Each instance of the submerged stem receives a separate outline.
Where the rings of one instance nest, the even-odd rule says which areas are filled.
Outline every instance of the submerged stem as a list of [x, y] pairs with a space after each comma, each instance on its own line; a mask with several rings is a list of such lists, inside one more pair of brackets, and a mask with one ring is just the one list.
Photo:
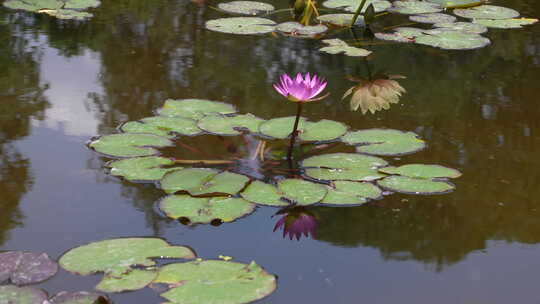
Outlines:
[[366, 2], [366, 0], [362, 0], [362, 1], [359, 6], [352, 19], [350, 26], [353, 27], [356, 22], [357, 19], [359, 15], [360, 15], [363, 8]]
[[287, 159], [288, 160], [290, 169], [293, 169], [292, 156], [294, 146], [298, 133], [298, 131], [297, 131], [301, 113], [302, 109], [302, 102], [298, 102], [297, 105], [297, 112], [293, 129], [291, 136]]

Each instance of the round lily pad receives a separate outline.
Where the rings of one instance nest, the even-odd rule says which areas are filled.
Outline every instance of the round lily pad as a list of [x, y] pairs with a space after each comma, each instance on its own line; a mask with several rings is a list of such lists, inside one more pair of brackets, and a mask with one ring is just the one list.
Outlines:
[[451, 15], [446, 14], [442, 13], [431, 13], [427, 14], [413, 15], [409, 17], [410, 20], [415, 22], [422, 23], [432, 23], [430, 24], [446, 22], [451, 23], [449, 22], [454, 22], [457, 18]]
[[196, 120], [202, 119], [205, 115], [218, 114], [230, 114], [238, 112], [235, 107], [229, 104], [222, 102], [198, 99], [181, 99], [177, 100], [169, 99], [165, 101], [164, 106], [158, 110], [158, 114], [162, 116], [190, 118]]
[[241, 194], [242, 198], [254, 203], [262, 205], [275, 206], [286, 206], [290, 204], [281, 200], [282, 195], [275, 186], [259, 181], [253, 181]]
[[62, 291], [57, 294], [50, 300], [51, 304], [106, 304], [111, 303], [109, 299], [105, 296], [97, 293], [81, 291], [77, 292], [70, 292]]
[[515, 18], [513, 19], [500, 19], [496, 20], [482, 19], [477, 19], [473, 20], [474, 24], [479, 25], [485, 26], [485, 27], [502, 29], [521, 28], [525, 25], [530, 25], [538, 22], [538, 19], [526, 18]]
[[238, 135], [242, 133], [238, 130], [246, 130], [252, 132], [257, 132], [261, 123], [266, 121], [251, 114], [247, 114], [243, 115], [228, 116], [222, 115], [210, 115], [203, 118], [198, 122], [198, 127], [210, 133], [220, 135]]
[[435, 3], [445, 8], [463, 8], [476, 6], [480, 5], [486, 1], [483, 0], [426, 0], [429, 2]]
[[277, 31], [289, 34], [296, 36], [304, 36], [309, 37], [324, 33], [329, 29], [326, 26], [321, 24], [309, 26], [305, 26], [297, 22], [284, 22], [276, 26]]
[[4, 2], [4, 6], [13, 9], [18, 9], [40, 13], [44, 13], [60, 19], [71, 19], [80, 20], [94, 16], [91, 14], [80, 10], [96, 7], [100, 5], [100, 1], [96, 0], [67, 0], [63, 1], [59, 0], [8, 0]]
[[110, 293], [115, 292], [119, 292], [136, 290], [141, 289], [145, 287], [151, 283], [157, 276], [157, 270], [149, 270], [133, 269], [118, 277], [107, 273], [95, 288], [100, 291]]
[[[338, 26], [350, 26], [354, 17], [354, 14], [324, 14], [326, 15], [321, 15], [317, 17], [318, 20], [323, 23], [327, 23]], [[360, 26], [366, 25], [365, 24], [363, 16], [358, 16], [357, 21], [356, 19], [355, 25]]]
[[102, 136], [90, 142], [89, 146], [98, 152], [111, 156], [118, 157], [127, 157], [148, 156], [155, 155], [159, 153], [154, 147], [161, 147], [172, 146], [173, 142], [166, 138], [150, 134], [145, 134], [125, 133], [123, 134], [115, 134]]
[[224, 11], [237, 14], [252, 15], [256, 15], [262, 13], [268, 12], [274, 10], [274, 6], [270, 4], [261, 2], [251, 1], [233, 1], [225, 3], [219, 3], [218, 8]]
[[241, 198], [207, 197], [192, 197], [188, 195], [169, 195], [159, 202], [159, 209], [163, 211], [167, 216], [174, 219], [183, 218], [187, 218], [191, 224], [204, 223], [209, 223], [215, 220], [219, 220], [223, 222], [231, 222], [254, 211], [255, 205]]
[[299, 137], [302, 141], [329, 141], [334, 140], [340, 137], [347, 132], [348, 127], [342, 123], [330, 120], [323, 120], [316, 122], [308, 122], [304, 125]]
[[72, 20], [84, 20], [93, 17], [93, 14], [82, 11], [65, 9], [56, 9], [52, 10], [48, 9], [43, 9], [38, 11], [40, 13], [44, 13], [50, 16], [52, 16], [59, 19]]
[[174, 138], [177, 134], [193, 136], [203, 133], [197, 126], [197, 122], [191, 119], [180, 117], [170, 117], [158, 116], [156, 117], [151, 117], [145, 118], [139, 121], [131, 121], [124, 124], [120, 127], [121, 131], [128, 133], [147, 133], [170, 138]]
[[[352, 0], [329, 0], [322, 3], [323, 6], [329, 8], [342, 9], [349, 12], [353, 12], [353, 13], [357, 11], [359, 6], [362, 1]], [[372, 3], [376, 13], [382, 12], [391, 7], [391, 3], [389, 1], [381, 0], [366, 0], [366, 1], [362, 9], [362, 13], [364, 13], [369, 5]]]
[[55, 275], [58, 269], [57, 263], [49, 258], [49, 256], [45, 253], [38, 253], [18, 251], [10, 251], [8, 252], [0, 253], [0, 282], [10, 279], [11, 283], [18, 285], [35, 284], [46, 280]]
[[47, 303], [48, 296], [43, 290], [35, 288], [29, 287], [20, 287], [13, 285], [4, 285], [0, 287], [0, 303], [11, 304], [36, 304]]
[[378, 185], [386, 189], [397, 192], [411, 194], [436, 194], [449, 192], [455, 188], [451, 183], [444, 181], [437, 181], [426, 179], [422, 179], [412, 178], [404, 176], [390, 176], [378, 181]]
[[421, 44], [448, 50], [467, 50], [481, 48], [490, 44], [490, 40], [477, 34], [466, 32], [462, 32], [442, 28], [438, 29], [428, 30], [424, 32], [427, 35], [422, 35], [415, 38], [415, 43]]
[[281, 193], [283, 193], [283, 197], [284, 197], [299, 205], [309, 205], [314, 204], [322, 200], [326, 194], [328, 189], [323, 185], [299, 179], [285, 179], [278, 182], [278, 188]]
[[354, 153], [329, 153], [331, 154], [326, 154], [309, 157], [302, 161], [301, 166], [305, 168], [326, 168], [337, 169], [360, 168], [373, 169], [385, 166], [389, 163], [382, 158]]
[[349, 181], [371, 181], [379, 179], [385, 177], [386, 175], [379, 173], [376, 169], [366, 168], [309, 168], [305, 170], [304, 174], [309, 177], [315, 179], [325, 181], [334, 181], [338, 180]]
[[408, 37], [399, 33], [396, 32], [392, 33], [385, 33], [379, 32], [381, 33], [375, 33], [375, 37], [378, 39], [383, 40], [396, 42], [403, 43], [410, 43], [414, 42], [414, 37]]
[[270, 274], [254, 262], [247, 264], [218, 260], [205, 260], [182, 263], [177, 263], [166, 265], [160, 269], [158, 277], [154, 282], [168, 284], [172, 288], [160, 295], [173, 303], [208, 304], [238, 304], [249, 303], [263, 298], [272, 293], [276, 288], [276, 277]]
[[433, 25], [434, 27], [439, 28], [445, 28], [463, 32], [469, 32], [471, 33], [482, 34], [488, 31], [487, 27], [483, 25], [474, 23], [466, 22], [444, 22], [442, 23], [437, 23]]
[[433, 3], [422, 1], [395, 1], [392, 3], [392, 7], [388, 8], [387, 11], [394, 13], [406, 14], [411, 15], [433, 13], [437, 13], [442, 11], [444, 9], [440, 5]]
[[[259, 128], [259, 131], [262, 135], [278, 139], [284, 139], [289, 137], [292, 132], [294, 126], [295, 118], [293, 115], [288, 117], [284, 117], [271, 119], [262, 123]], [[302, 129], [306, 119], [301, 116], [298, 125], [298, 130]]]
[[343, 54], [348, 56], [357, 57], [364, 57], [370, 55], [372, 52], [365, 49], [350, 46], [345, 42], [340, 39], [326, 39], [321, 41], [326, 44], [330, 45], [319, 49], [321, 52], [325, 52], [331, 54]]
[[424, 29], [417, 28], [411, 27], [397, 27], [399, 28], [395, 28], [394, 31], [402, 35], [409, 37], [414, 37], [420, 35], [422, 35], [424, 31]]
[[342, 137], [343, 142], [350, 145], [361, 145], [357, 147], [357, 151], [363, 153], [377, 155], [399, 155], [413, 153], [425, 148], [426, 145], [424, 141], [418, 138], [418, 135], [412, 132], [406, 132], [390, 129], [370, 129], [364, 130], [350, 132]]
[[244, 188], [249, 179], [247, 176], [225, 171], [220, 173], [216, 170], [201, 168], [191, 168], [187, 169], [179, 170], [166, 174], [161, 181], [161, 188], [167, 193], [174, 193], [180, 191], [184, 191], [194, 195], [217, 194], [227, 194], [234, 195]]
[[376, 186], [370, 183], [345, 181], [337, 181], [332, 183], [328, 190], [327, 194], [321, 203], [323, 204], [336, 205], [358, 205], [367, 202], [369, 198], [374, 199], [381, 197], [382, 191]]
[[262, 34], [269, 33], [274, 31], [276, 23], [272, 20], [263, 18], [255, 17], [232, 17], [230, 18], [222, 18], [218, 19], [210, 20], [206, 22], [206, 28], [210, 30], [220, 32], [234, 34], [240, 34], [244, 35], [251, 34]]
[[416, 178], [456, 178], [461, 176], [461, 172], [457, 170], [438, 165], [412, 164], [408, 164], [403, 166], [395, 167], [392, 166], [379, 169], [379, 171], [388, 174], [396, 174], [409, 177]]
[[109, 162], [105, 166], [110, 168], [111, 175], [117, 176], [121, 176], [130, 181], [152, 181], [159, 180], [168, 172], [181, 169], [181, 167], [172, 167], [166, 168], [163, 166], [171, 166], [175, 163], [172, 159], [161, 157], [148, 156], [150, 157], [143, 157], [131, 158]]
[[519, 16], [519, 12], [509, 8], [497, 6], [489, 5], [483, 5], [465, 9], [456, 9], [453, 11], [455, 15], [466, 18], [473, 19], [506, 19], [515, 18]]

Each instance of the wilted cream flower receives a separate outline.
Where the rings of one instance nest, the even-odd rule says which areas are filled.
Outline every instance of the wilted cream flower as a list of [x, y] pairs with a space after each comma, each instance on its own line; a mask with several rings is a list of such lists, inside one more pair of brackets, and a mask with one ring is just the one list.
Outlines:
[[389, 109], [391, 104], [397, 104], [402, 94], [407, 91], [394, 79], [406, 78], [400, 75], [382, 75], [371, 80], [350, 77], [350, 81], [355, 81], [359, 83], [358, 85], [352, 87], [346, 91], [342, 98], [343, 99], [352, 94], [350, 102], [351, 110], [357, 111], [359, 107], [364, 115], [369, 110], [372, 114], [383, 109]]

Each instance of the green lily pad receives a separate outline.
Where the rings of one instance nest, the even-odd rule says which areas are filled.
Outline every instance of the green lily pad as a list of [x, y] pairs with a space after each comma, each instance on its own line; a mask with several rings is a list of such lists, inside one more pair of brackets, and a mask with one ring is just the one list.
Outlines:
[[302, 36], [309, 37], [321, 34], [327, 31], [329, 28], [321, 24], [309, 26], [305, 26], [297, 22], [284, 22], [276, 26], [277, 31], [302, 37]]
[[130, 181], [152, 181], [159, 180], [168, 172], [181, 169], [183, 168], [181, 167], [164, 168], [163, 166], [171, 166], [175, 164], [174, 160], [167, 158], [150, 156], [148, 157], [143, 157], [131, 158], [109, 162], [105, 166], [110, 168], [111, 175], [117, 176], [121, 176]]
[[410, 43], [414, 42], [414, 37], [409, 37], [405, 35], [396, 32], [392, 33], [385, 33], [379, 32], [381, 33], [375, 33], [375, 37], [378, 39], [383, 40], [396, 42], [403, 43]]
[[159, 204], [159, 209], [163, 211], [167, 216], [174, 219], [183, 218], [187, 218], [191, 224], [204, 223], [209, 223], [215, 220], [219, 220], [225, 222], [231, 222], [254, 211], [255, 205], [241, 198], [207, 197], [192, 197], [188, 195], [171, 195], [164, 198]]
[[305, 170], [304, 174], [309, 177], [315, 179], [325, 181], [334, 181], [338, 180], [349, 181], [371, 181], [379, 179], [385, 177], [386, 175], [379, 173], [376, 169], [364, 168], [341, 168], [337, 169], [333, 168], [309, 168]]
[[[293, 129], [295, 120], [295, 116], [290, 116], [288, 117], [283, 117], [271, 119], [264, 122], [259, 126], [259, 131], [262, 135], [278, 139], [284, 139], [289, 137]], [[307, 119], [300, 117], [298, 126], [298, 130], [302, 129]]]
[[422, 23], [430, 23], [430, 24], [447, 22], [449, 22], [447, 23], [454, 22], [457, 18], [451, 15], [446, 14], [442, 13], [431, 13], [427, 14], [413, 15], [409, 17], [410, 20], [415, 22]]
[[251, 34], [262, 34], [269, 33], [274, 31], [276, 23], [272, 20], [263, 18], [255, 17], [233, 17], [229, 18], [223, 18], [211, 20], [207, 21], [205, 25], [207, 29], [214, 31], [233, 34], [240, 34], [244, 35]]
[[32, 284], [42, 282], [55, 275], [58, 269], [57, 263], [49, 258], [49, 256], [45, 253], [38, 253], [18, 251], [10, 251], [8, 252], [0, 253], [0, 282], [10, 279], [11, 283], [18, 285]]
[[95, 242], [71, 249], [60, 258], [59, 263], [61, 267], [70, 272], [82, 275], [87, 275], [99, 272], [103, 272], [108, 275], [116, 277], [121, 277], [127, 274], [133, 270], [130, 266], [148, 267], [155, 266], [156, 262], [152, 258], [177, 258], [190, 259], [195, 257], [195, 253], [189, 248], [182, 246], [172, 246], [163, 240], [156, 238], [119, 238]]
[[481, 48], [490, 44], [490, 40], [477, 34], [466, 32], [456, 31], [442, 28], [424, 31], [425, 35], [422, 35], [415, 38], [415, 43], [421, 44], [448, 50], [467, 50]]
[[395, 174], [415, 178], [456, 178], [461, 176], [461, 172], [457, 170], [438, 165], [412, 164], [402, 165], [404, 166], [394, 167], [392, 166], [379, 169], [379, 171], [388, 174]]
[[251, 114], [247, 114], [243, 115], [228, 116], [222, 115], [210, 115], [203, 118], [198, 122], [198, 127], [210, 133], [220, 135], [238, 135], [242, 133], [237, 130], [246, 130], [252, 132], [257, 132], [261, 123], [266, 121]]
[[106, 304], [111, 303], [109, 299], [105, 296], [97, 293], [81, 291], [77, 292], [70, 292], [62, 291], [55, 295], [50, 301], [51, 304]]
[[304, 141], [330, 141], [335, 140], [339, 138], [347, 132], [348, 127], [342, 123], [330, 120], [323, 120], [316, 122], [306, 122], [303, 126], [299, 138]]
[[390, 176], [378, 181], [378, 185], [386, 189], [397, 192], [411, 194], [436, 194], [449, 192], [455, 188], [451, 183], [444, 181], [437, 181], [426, 179], [422, 179], [412, 178], [404, 176]]
[[337, 181], [332, 183], [328, 190], [327, 194], [321, 203], [323, 204], [336, 205], [355, 205], [362, 204], [368, 201], [369, 198], [374, 199], [381, 197], [382, 191], [376, 186], [370, 183], [363, 183], [347, 181]]
[[170, 194], [180, 191], [184, 191], [189, 193], [192, 195], [201, 195], [217, 193], [234, 195], [244, 188], [249, 179], [248, 177], [243, 175], [225, 171], [220, 173], [216, 170], [204, 168], [191, 168], [187, 169], [179, 170], [166, 174], [161, 181], [161, 187], [165, 192]]
[[417, 134], [410, 132], [406, 132], [390, 129], [369, 129], [346, 133], [342, 138], [343, 142], [350, 145], [361, 145], [357, 147], [357, 151], [363, 153], [377, 155], [399, 155], [413, 153], [425, 148], [426, 144], [423, 140], [419, 139]]
[[40, 289], [29, 287], [20, 287], [13, 285], [4, 285], [0, 287], [0, 303], [5, 304], [37, 304], [46, 303], [48, 298], [46, 293]]
[[286, 206], [290, 204], [281, 200], [282, 195], [275, 186], [259, 181], [253, 181], [241, 194], [242, 198], [254, 203], [262, 205], [275, 206]]
[[486, 26], [479, 24], [467, 22], [444, 22], [442, 23], [437, 23], [433, 25], [434, 27], [439, 28], [443, 28], [464, 32], [468, 32], [472, 33], [481, 34], [486, 33], [488, 30]]
[[252, 1], [232, 1], [225, 3], [219, 3], [218, 8], [224, 11], [237, 14], [252, 15], [257, 15], [263, 13], [272, 11], [275, 9], [273, 5], [267, 3]]
[[106, 274], [96, 287], [96, 290], [109, 293], [115, 292], [119, 292], [136, 290], [141, 289], [145, 287], [151, 283], [157, 276], [157, 270], [149, 270], [133, 269], [128, 272], [119, 276], [115, 276], [110, 274]]
[[109, 156], [118, 157], [127, 157], [148, 156], [155, 155], [160, 152], [154, 148], [161, 147], [172, 146], [174, 143], [167, 138], [149, 134], [143, 134], [126, 133], [122, 134], [115, 134], [102, 136], [89, 143], [89, 147], [93, 148], [96, 151]]
[[77, 19], [82, 20], [93, 16], [92, 14], [80, 11], [85, 9], [98, 7], [100, 5], [100, 1], [96, 0], [68, 0], [64, 1], [60, 0], [8, 0], [4, 2], [4, 6], [13, 9], [19, 9], [39, 13], [44, 13], [60, 19]]
[[442, 11], [444, 9], [440, 5], [433, 3], [421, 1], [395, 1], [392, 3], [392, 7], [388, 8], [387, 11], [394, 13], [406, 14], [411, 15], [433, 13], [437, 13]]
[[157, 116], [155, 117], [151, 117], [145, 118], [139, 121], [131, 121], [124, 124], [120, 127], [120, 130], [127, 133], [147, 133], [170, 138], [174, 138], [178, 134], [192, 136], [203, 133], [197, 126], [197, 122], [191, 119], [180, 117], [171, 117]]
[[345, 42], [340, 39], [326, 39], [321, 41], [326, 44], [330, 45], [319, 49], [319, 51], [324, 52], [331, 54], [343, 54], [348, 56], [357, 57], [364, 57], [370, 55], [372, 52], [365, 49], [350, 46]]
[[323, 185], [299, 179], [285, 179], [278, 182], [278, 188], [281, 193], [283, 193], [283, 197], [284, 197], [299, 205], [309, 205], [314, 204], [322, 200], [326, 194], [328, 189]]
[[190, 118], [196, 120], [202, 119], [205, 115], [218, 114], [230, 114], [238, 112], [235, 107], [229, 104], [222, 102], [198, 99], [181, 99], [177, 100], [169, 99], [165, 101], [164, 106], [158, 110], [158, 114], [162, 116]]
[[537, 23], [539, 19], [527, 18], [515, 18], [513, 19], [500, 19], [496, 20], [482, 19], [477, 19], [473, 20], [474, 24], [481, 25], [491, 28], [506, 29], [517, 28], [521, 28], [525, 25], [529, 25]]
[[[352, 22], [354, 15], [355, 14], [324, 14], [326, 15], [321, 15], [316, 18], [322, 23], [326, 23], [338, 26], [350, 26]], [[358, 17], [355, 23], [356, 26], [361, 26], [365, 25], [364, 19], [363, 16], [358, 16]]]
[[267, 272], [254, 262], [247, 264], [217, 260], [205, 260], [182, 263], [169, 264], [160, 269], [158, 277], [154, 282], [169, 284], [171, 289], [160, 295], [172, 303], [209, 304], [236, 304], [249, 303], [263, 298], [272, 293], [277, 288], [277, 281], [275, 276]]
[[303, 168], [314, 168], [318, 167], [323, 168], [345, 169], [352, 168], [363, 168], [370, 169], [382, 167], [388, 165], [388, 162], [381, 158], [377, 157], [353, 153], [332, 153], [328, 154], [318, 155], [307, 158], [300, 163]]
[[453, 11], [455, 15], [466, 18], [473, 19], [509, 19], [519, 17], [520, 13], [512, 9], [504, 7], [489, 5], [482, 5], [466, 9], [456, 9]]
[[411, 27], [397, 27], [399, 28], [395, 28], [394, 31], [404, 36], [409, 37], [415, 37], [423, 34], [424, 30], [424, 29], [417, 28]]
[[[354, 13], [357, 11], [361, 1], [353, 0], [329, 0], [322, 3], [323, 7], [338, 9], [342, 9], [346, 11]], [[382, 12], [391, 7], [391, 3], [389, 1], [381, 0], [366, 0], [366, 1], [362, 10], [362, 13], [364, 13], [369, 5], [372, 3], [376, 13]]]
[[84, 20], [93, 17], [93, 14], [82, 11], [63, 9], [56, 9], [52, 10], [48, 9], [43, 9], [38, 11], [40, 13], [44, 13], [59, 19], [74, 20]]
[[463, 8], [476, 6], [480, 5], [486, 1], [483, 0], [426, 0], [429, 2], [435, 3], [443, 7], [448, 9], [453, 8]]

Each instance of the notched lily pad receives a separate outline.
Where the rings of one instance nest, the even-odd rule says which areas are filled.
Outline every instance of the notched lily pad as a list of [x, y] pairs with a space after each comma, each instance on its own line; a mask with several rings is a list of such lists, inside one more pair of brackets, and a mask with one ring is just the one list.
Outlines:
[[340, 39], [326, 39], [321, 41], [329, 46], [318, 49], [322, 52], [325, 52], [331, 54], [343, 54], [348, 56], [357, 57], [364, 57], [370, 55], [372, 52], [365, 49], [350, 46], [345, 42]]
[[195, 120], [181, 117], [171, 117], [158, 116], [152, 117], [145, 118], [139, 121], [131, 121], [124, 124], [120, 127], [120, 130], [127, 133], [147, 133], [170, 138], [174, 138], [178, 134], [192, 136], [197, 135], [202, 133], [202, 130], [197, 127], [197, 123]]
[[[298, 125], [299, 139], [305, 141], [332, 141], [337, 139], [347, 132], [347, 126], [339, 122], [328, 120], [323, 120], [316, 122], [308, 122], [305, 118], [301, 117]], [[285, 117], [277, 118], [266, 121], [259, 126], [259, 131], [262, 136], [279, 139], [284, 139], [289, 137], [293, 128], [295, 120], [294, 115], [289, 117]]]
[[422, 1], [395, 1], [392, 3], [392, 7], [388, 8], [387, 11], [394, 13], [406, 14], [411, 15], [433, 13], [437, 13], [442, 11], [444, 9], [440, 5], [433, 3]]
[[225, 3], [219, 3], [218, 8], [224, 11], [231, 13], [247, 15], [257, 15], [262, 13], [269, 12], [274, 10], [274, 6], [270, 4], [261, 2], [251, 1], [233, 1]]
[[4, 285], [0, 287], [0, 303], [11, 304], [36, 304], [47, 303], [48, 296], [43, 290], [35, 288], [29, 287], [20, 287], [13, 285]]
[[81, 20], [94, 16], [91, 14], [80, 10], [97, 7], [100, 5], [100, 1], [96, 0], [68, 0], [64, 1], [60, 0], [8, 0], [4, 2], [4, 6], [13, 9], [19, 9], [39, 13], [44, 13], [60, 19], [72, 19]]
[[204, 224], [213, 222], [215, 219], [224, 222], [231, 222], [254, 211], [255, 205], [241, 198], [207, 197], [194, 197], [187, 195], [171, 195], [164, 198], [159, 204], [159, 209], [163, 211], [168, 217], [175, 219], [187, 219], [190, 224], [196, 224], [200, 223]]
[[430, 24], [447, 22], [449, 22], [447, 23], [454, 22], [457, 18], [451, 15], [446, 14], [442, 13], [431, 13], [427, 14], [413, 15], [409, 17], [410, 20], [415, 22], [422, 23], [430, 23]]
[[223, 18], [211, 20], [207, 21], [205, 25], [207, 29], [214, 31], [233, 34], [240, 34], [244, 35], [253, 34], [262, 34], [269, 33], [274, 31], [276, 23], [272, 20], [263, 18], [255, 17], [233, 17], [229, 18]]
[[160, 269], [158, 277], [154, 282], [168, 284], [172, 288], [160, 295], [172, 303], [209, 304], [238, 304], [249, 303], [264, 298], [273, 292], [277, 286], [276, 277], [266, 271], [254, 262], [247, 264], [218, 260], [205, 260], [185, 263], [178, 263], [166, 265]]
[[[316, 18], [322, 23], [326, 23], [338, 26], [350, 26], [352, 22], [354, 15], [355, 14], [324, 14], [326, 15], [321, 15]], [[356, 26], [364, 26], [365, 24], [363, 16], [358, 16], [358, 17], [355, 23]]]
[[[276, 118], [268, 120], [261, 124], [259, 128], [259, 132], [263, 135], [271, 138], [282, 139], [288, 138], [290, 135], [294, 126], [295, 118], [293, 115], [288, 117], [284, 117]], [[302, 129], [307, 119], [300, 117], [298, 128], [300, 130]]]
[[519, 16], [519, 12], [509, 8], [497, 6], [489, 5], [483, 5], [465, 9], [456, 9], [453, 11], [455, 15], [466, 18], [473, 19], [508, 19], [515, 18]]
[[277, 31], [295, 36], [306, 37], [310, 37], [321, 34], [327, 31], [329, 28], [321, 24], [309, 26], [305, 26], [297, 22], [284, 22], [276, 26]]
[[150, 156], [148, 157], [143, 157], [131, 158], [108, 162], [105, 166], [110, 168], [110, 174], [116, 176], [121, 176], [130, 181], [152, 181], [159, 180], [168, 172], [181, 169], [183, 167], [169, 167], [165, 168], [164, 166], [171, 166], [175, 164], [174, 160], [167, 158]]
[[62, 291], [55, 295], [50, 301], [51, 304], [110, 304], [111, 302], [106, 296], [97, 293], [81, 291], [77, 292], [70, 292]]
[[406, 132], [390, 129], [369, 129], [367, 130], [363, 130], [351, 132], [348, 133], [341, 138], [343, 142], [350, 145], [359, 145], [356, 151], [363, 153], [377, 155], [400, 155], [413, 153], [425, 148], [426, 144], [423, 140], [419, 139], [417, 134], [410, 132]]
[[527, 18], [515, 18], [513, 19], [500, 19], [496, 20], [482, 19], [477, 19], [473, 20], [474, 24], [480, 25], [491, 28], [506, 29], [517, 28], [521, 28], [525, 25], [531, 25], [537, 23], [539, 19]]
[[162, 116], [190, 118], [196, 120], [202, 119], [205, 115], [218, 114], [231, 114], [237, 112], [236, 108], [230, 104], [214, 101], [199, 99], [181, 99], [177, 100], [169, 99], [165, 101], [164, 106], [158, 110], [158, 114]]
[[321, 203], [331, 205], [355, 205], [362, 204], [368, 201], [368, 199], [375, 199], [381, 197], [382, 191], [376, 186], [370, 183], [345, 181], [337, 181], [330, 184], [327, 194]]
[[88, 146], [92, 148], [96, 151], [109, 156], [118, 157], [129, 157], [148, 156], [155, 155], [159, 153], [155, 148], [160, 147], [172, 146], [175, 143], [164, 137], [148, 134], [123, 133], [125, 134], [116, 134], [100, 136], [100, 137], [90, 142]]
[[[323, 6], [329, 8], [342, 9], [346, 11], [354, 13], [357, 11], [361, 1], [353, 0], [329, 0], [322, 3]], [[362, 13], [364, 13], [369, 5], [372, 4], [374, 8], [376, 13], [382, 12], [391, 7], [391, 3], [389, 1], [381, 0], [366, 0], [366, 1], [362, 10]]]
[[125, 273], [120, 276], [110, 274], [106, 274], [103, 278], [95, 288], [100, 291], [109, 293], [118, 292], [129, 291], [141, 289], [145, 287], [151, 283], [157, 276], [157, 270], [149, 270], [133, 269]]
[[225, 171], [220, 173], [216, 170], [203, 168], [190, 168], [171, 172], [165, 175], [161, 181], [161, 187], [165, 192], [170, 194], [175, 192], [184, 191], [189, 193], [192, 195], [225, 194], [234, 195], [244, 188], [249, 180], [247, 176], [235, 173]]
[[484, 47], [490, 44], [490, 40], [482, 36], [473, 33], [456, 31], [442, 28], [435, 29], [424, 31], [424, 35], [415, 37], [415, 43], [421, 44], [448, 50], [470, 50]]
[[42, 282], [55, 275], [58, 269], [57, 263], [49, 258], [49, 256], [45, 253], [38, 253], [18, 251], [10, 251], [6, 252], [0, 253], [0, 283], [9, 279], [14, 285], [24, 285]]
[[282, 193], [284, 197], [295, 203], [299, 205], [309, 205], [314, 204], [322, 200], [326, 194], [328, 189], [323, 185], [304, 180], [298, 179], [285, 179], [278, 182], [278, 190]]
[[395, 174], [415, 178], [456, 178], [461, 176], [461, 172], [457, 170], [438, 165], [412, 164], [408, 164], [402, 166], [396, 167], [392, 166], [386, 167], [379, 169], [379, 171], [388, 174]]
[[466, 22], [444, 22], [442, 23], [437, 23], [433, 25], [434, 27], [439, 28], [444, 28], [463, 32], [467, 32], [471, 33], [482, 34], [488, 31], [487, 27], [483, 25], [474, 23]]
[[220, 135], [238, 135], [242, 133], [238, 130], [245, 130], [251, 132], [257, 132], [261, 123], [262, 123], [266, 120], [264, 120], [248, 113], [249, 114], [231, 116], [219, 115], [210, 115], [203, 118], [198, 122], [198, 127], [210, 133]]
[[285, 206], [290, 205], [281, 199], [282, 195], [275, 186], [259, 181], [253, 181], [241, 194], [242, 198], [257, 204], [263, 205], [274, 206]]
[[386, 189], [397, 192], [411, 194], [439, 194], [446, 193], [453, 190], [455, 186], [449, 182], [443, 181], [438, 181], [426, 179], [414, 178], [403, 176], [389, 176], [381, 180], [377, 181], [378, 185]]
[[327, 181], [332, 180], [367, 181], [375, 180], [387, 176], [378, 172], [377, 168], [388, 165], [386, 161], [380, 158], [361, 154], [351, 153], [335, 153], [331, 154], [327, 154], [314, 156], [306, 159], [300, 164], [304, 170], [304, 174], [309, 177], [314, 179]]

